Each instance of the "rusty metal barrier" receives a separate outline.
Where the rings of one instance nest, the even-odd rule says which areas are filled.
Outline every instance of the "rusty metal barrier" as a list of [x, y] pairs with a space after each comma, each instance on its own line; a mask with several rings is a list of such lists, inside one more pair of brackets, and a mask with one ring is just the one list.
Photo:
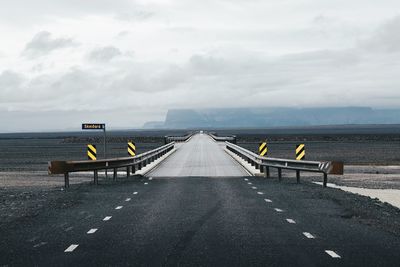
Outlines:
[[167, 153], [174, 148], [175, 142], [170, 143], [155, 149], [138, 155], [134, 157], [129, 157], [117, 158], [100, 160], [92, 161], [94, 160], [74, 161], [52, 161], [48, 163], [48, 171], [49, 175], [64, 174], [65, 186], [67, 189], [69, 186], [69, 173], [74, 172], [94, 171], [94, 184], [98, 185], [98, 170], [104, 170], [113, 169], [114, 171], [113, 179], [116, 180], [117, 176], [117, 169], [120, 168], [126, 167], [127, 177], [146, 166]]
[[300, 181], [300, 171], [312, 172], [316, 172], [323, 173], [324, 176], [323, 185], [325, 188], [327, 185], [328, 174], [343, 175], [343, 162], [327, 161], [323, 162], [315, 161], [304, 161], [285, 159], [273, 158], [260, 156], [246, 149], [226, 141], [226, 148], [248, 162], [262, 173], [268, 178], [270, 177], [270, 168], [276, 168], [278, 171], [278, 179], [281, 180], [282, 178], [282, 169], [296, 170], [296, 177], [298, 184]]

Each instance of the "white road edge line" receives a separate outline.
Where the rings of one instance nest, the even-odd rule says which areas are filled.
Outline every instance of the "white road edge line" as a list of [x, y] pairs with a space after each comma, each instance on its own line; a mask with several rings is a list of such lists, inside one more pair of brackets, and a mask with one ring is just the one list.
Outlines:
[[292, 224], [296, 224], [296, 222], [292, 219], [287, 218], [286, 220], [287, 222]]
[[325, 252], [333, 258], [340, 258], [342, 257], [335, 252], [331, 250], [325, 250]]
[[114, 209], [118, 210], [123, 208], [123, 206], [118, 206]]
[[257, 194], [261, 195], [265, 194], [262, 192], [257, 192]]
[[87, 233], [88, 234], [93, 234], [99, 229], [95, 228], [90, 229]]
[[113, 217], [111, 216], [107, 216], [102, 220], [104, 221], [108, 221]]
[[272, 203], [272, 200], [268, 199], [263, 199], [268, 203]]
[[64, 252], [69, 253], [69, 252], [73, 252], [79, 245], [77, 244], [73, 244], [69, 246]]
[[278, 212], [283, 212], [283, 210], [278, 208], [274, 208], [275, 211]]
[[314, 239], [315, 237], [311, 234], [308, 232], [303, 232], [303, 235], [310, 239]]

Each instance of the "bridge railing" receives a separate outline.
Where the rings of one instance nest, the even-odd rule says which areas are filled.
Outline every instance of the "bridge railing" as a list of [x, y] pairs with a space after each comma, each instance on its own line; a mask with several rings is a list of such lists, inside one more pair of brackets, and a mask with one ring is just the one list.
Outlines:
[[136, 170], [140, 170], [144, 167], [167, 153], [173, 149], [175, 145], [175, 141], [170, 143], [160, 147], [143, 153], [132, 157], [128, 157], [108, 159], [99, 160], [91, 161], [93, 160], [75, 161], [53, 161], [49, 162], [48, 167], [48, 171], [49, 175], [60, 174], [64, 174], [65, 186], [67, 189], [69, 186], [69, 173], [76, 172], [94, 171], [94, 184], [98, 185], [98, 170], [103, 170], [114, 169], [113, 178], [115, 181], [117, 177], [117, 172], [118, 168], [122, 168], [126, 167], [126, 171], [128, 178], [130, 174], [134, 174]]
[[173, 142], [185, 142], [189, 140], [194, 134], [195, 133], [192, 133], [188, 134], [184, 136], [165, 136], [164, 138], [165, 144], [167, 144]]
[[278, 171], [278, 177], [280, 181], [282, 178], [282, 169], [296, 170], [296, 174], [297, 182], [300, 182], [300, 171], [313, 172], [323, 173], [324, 178], [323, 182], [323, 186], [326, 187], [327, 185], [328, 174], [343, 174], [343, 162], [326, 161], [322, 162], [318, 161], [311, 161], [297, 160], [274, 158], [265, 157], [257, 155], [257, 154], [237, 145], [233, 144], [229, 142], [226, 142], [226, 148], [230, 151], [237, 155], [249, 163], [257, 169], [259, 169], [261, 173], [265, 173], [266, 177], [270, 177], [270, 168], [276, 168]]
[[235, 144], [236, 144], [236, 136], [232, 135], [233, 136], [218, 136], [212, 133], [208, 133], [208, 135], [214, 139], [215, 141], [220, 142], [229, 142]]

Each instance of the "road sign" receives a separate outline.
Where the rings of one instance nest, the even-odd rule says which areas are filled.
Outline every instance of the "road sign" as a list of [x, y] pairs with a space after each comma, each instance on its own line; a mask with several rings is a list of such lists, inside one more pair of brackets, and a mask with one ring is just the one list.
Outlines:
[[260, 142], [259, 147], [259, 155], [262, 156], [266, 156], [268, 151], [267, 144], [267, 143], [265, 140], [264, 142]]
[[296, 160], [304, 160], [305, 158], [305, 144], [300, 144], [296, 145]]
[[97, 160], [97, 152], [96, 145], [88, 144], [87, 147], [87, 151], [88, 159], [91, 160]]
[[133, 157], [136, 155], [136, 147], [134, 142], [130, 141], [128, 143], [128, 154]]
[[105, 130], [105, 125], [104, 123], [100, 124], [96, 123], [83, 123], [82, 126], [82, 130]]

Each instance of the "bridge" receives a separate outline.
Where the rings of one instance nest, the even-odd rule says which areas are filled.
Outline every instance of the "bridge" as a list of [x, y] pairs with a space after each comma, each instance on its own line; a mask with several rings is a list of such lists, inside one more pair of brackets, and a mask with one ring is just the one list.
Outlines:
[[99, 184], [98, 171], [107, 168], [114, 171], [113, 178], [117, 181], [121, 175], [120, 169], [126, 170], [124, 175], [133, 177], [115, 183], [76, 187], [66, 191], [67, 196], [75, 198], [72, 204], [48, 210], [44, 214], [11, 227], [8, 234], [2, 233], [0, 265], [17, 266], [379, 266], [396, 266], [400, 261], [400, 238], [380, 228], [371, 227], [352, 218], [353, 214], [332, 197], [332, 189], [292, 179], [279, 179], [275, 174], [269, 173], [269, 168], [277, 169], [280, 177], [283, 169], [299, 172], [309, 171], [320, 172], [324, 178], [337, 167], [328, 162], [306, 162], [302, 163], [281, 159], [265, 159], [224, 140], [217, 140], [208, 134], [198, 134], [180, 138], [171, 137], [163, 147], [135, 157], [91, 162], [52, 162], [49, 168], [50, 173], [64, 174], [67, 189], [71, 172], [95, 171], [94, 183]]

